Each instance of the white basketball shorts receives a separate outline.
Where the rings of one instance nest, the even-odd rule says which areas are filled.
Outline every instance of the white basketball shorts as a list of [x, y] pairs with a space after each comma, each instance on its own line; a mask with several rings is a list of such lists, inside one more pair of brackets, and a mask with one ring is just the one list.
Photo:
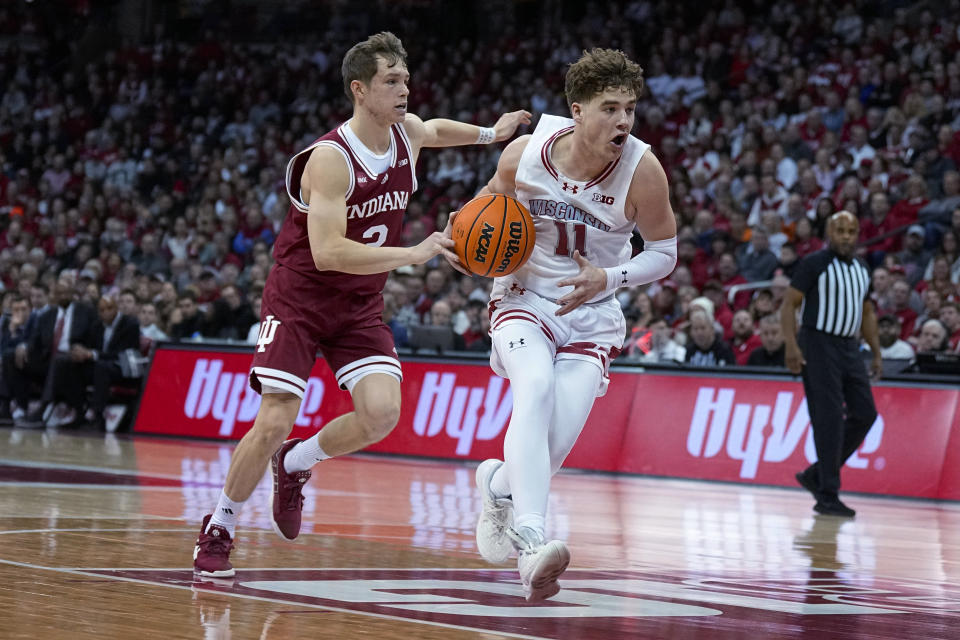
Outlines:
[[[555, 301], [541, 296], [524, 288], [512, 278], [499, 278], [491, 291], [490, 314], [492, 335], [518, 323], [528, 323], [539, 327], [553, 351], [555, 360], [573, 359], [591, 362], [600, 368], [602, 374], [597, 396], [604, 396], [609, 384], [609, 364], [621, 351], [625, 335], [625, 320], [619, 303], [613, 295], [601, 301], [582, 305], [568, 314], [561, 316], [554, 315], [560, 307]], [[495, 341], [491, 353], [491, 368], [502, 377], [507, 377]]]

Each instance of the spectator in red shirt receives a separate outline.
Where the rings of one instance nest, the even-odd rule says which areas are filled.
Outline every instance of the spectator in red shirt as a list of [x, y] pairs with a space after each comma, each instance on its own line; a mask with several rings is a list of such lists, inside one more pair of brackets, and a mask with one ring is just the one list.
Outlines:
[[882, 266], [878, 266], [873, 270], [871, 280], [871, 297], [877, 307], [879, 312], [884, 312], [892, 309], [892, 288], [893, 279], [888, 269]]
[[[721, 255], [717, 264], [717, 275], [726, 295], [727, 294], [734, 285], [747, 284], [747, 280], [739, 273], [736, 259], [733, 253], [726, 252]], [[751, 297], [749, 291], [740, 291], [735, 296], [733, 305], [734, 309], [744, 309], [749, 306]]]
[[864, 243], [889, 233], [893, 234], [883, 239], [867, 244], [863, 251], [870, 256], [871, 264], [879, 264], [885, 254], [900, 250], [902, 234], [893, 233], [900, 225], [890, 214], [889, 200], [885, 192], [876, 192], [870, 196], [870, 214], [862, 219], [860, 225], [860, 242]]
[[760, 337], [756, 334], [753, 320], [749, 311], [741, 309], [734, 313], [732, 322], [733, 338], [731, 342], [731, 347], [734, 353], [736, 360], [736, 364], [740, 366], [745, 366], [750, 355], [757, 347], [761, 346], [761, 342]]
[[732, 322], [733, 320], [733, 312], [727, 303], [727, 298], [723, 288], [718, 280], [712, 279], [705, 283], [702, 293], [707, 298], [713, 303], [713, 315], [716, 322], [720, 324], [723, 329], [723, 334], [724, 340], [729, 341], [733, 338]]
[[420, 323], [426, 323], [430, 310], [435, 302], [443, 297], [443, 293], [447, 284], [447, 278], [443, 271], [439, 269], [432, 269], [425, 275], [423, 292], [415, 303], [415, 309], [420, 319]]
[[958, 291], [957, 284], [952, 280], [950, 263], [947, 257], [943, 255], [937, 255], [931, 261], [927, 272], [929, 276], [917, 283], [915, 289], [921, 293], [928, 289], [936, 290], [944, 300], [955, 299]]
[[905, 181], [905, 196], [892, 207], [889, 216], [899, 225], [907, 225], [917, 221], [919, 210], [929, 203], [926, 181], [919, 174], [913, 174]]
[[644, 122], [639, 126], [638, 137], [652, 147], [659, 157], [663, 140], [666, 136], [670, 135], [670, 131], [664, 126], [664, 115], [662, 110], [658, 107], [653, 107], [646, 110], [644, 114]]
[[689, 269], [691, 276], [691, 282], [699, 291], [703, 286], [709, 277], [708, 268], [708, 259], [705, 252], [697, 246], [696, 241], [692, 238], [688, 236], [680, 239], [678, 243], [678, 266], [685, 266]]
[[891, 302], [893, 306], [892, 312], [901, 320], [901, 339], [906, 340], [913, 334], [914, 326], [918, 315], [916, 311], [910, 307], [911, 287], [905, 278], [899, 277], [891, 286]]
[[948, 338], [950, 351], [960, 351], [960, 303], [953, 301], [945, 303], [940, 310], [939, 319], [947, 329], [949, 334]]

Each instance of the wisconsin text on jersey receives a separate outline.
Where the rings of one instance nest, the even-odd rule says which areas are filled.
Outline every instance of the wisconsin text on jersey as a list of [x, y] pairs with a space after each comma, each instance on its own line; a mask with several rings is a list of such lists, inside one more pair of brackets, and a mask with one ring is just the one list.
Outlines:
[[552, 200], [538, 199], [530, 199], [529, 204], [529, 209], [532, 215], [566, 221], [573, 221], [580, 222], [604, 231], [610, 231], [611, 227], [586, 211], [567, 203]]
[[369, 217], [386, 210], [398, 210], [402, 211], [406, 209], [410, 193], [403, 191], [393, 191], [395, 192], [382, 194], [361, 204], [350, 205], [348, 213], [348, 219]]

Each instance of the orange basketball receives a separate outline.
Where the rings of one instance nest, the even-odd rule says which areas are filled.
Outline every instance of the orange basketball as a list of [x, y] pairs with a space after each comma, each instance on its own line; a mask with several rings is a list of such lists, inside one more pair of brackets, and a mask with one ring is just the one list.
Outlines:
[[455, 245], [454, 250], [464, 267], [473, 274], [486, 277], [497, 277], [507, 275], [515, 271], [527, 261], [533, 251], [535, 240], [535, 232], [531, 215], [527, 209], [515, 199], [501, 194], [481, 195], [466, 203], [454, 217], [451, 232]]

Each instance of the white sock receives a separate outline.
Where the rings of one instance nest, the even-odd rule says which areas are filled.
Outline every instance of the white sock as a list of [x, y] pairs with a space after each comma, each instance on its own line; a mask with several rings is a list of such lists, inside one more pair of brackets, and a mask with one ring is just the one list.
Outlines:
[[226, 528], [231, 538], [233, 539], [240, 510], [246, 501], [233, 501], [226, 495], [224, 491], [221, 491], [218, 503], [208, 524], [207, 531], [209, 531], [210, 526], [217, 525]]
[[284, 469], [289, 473], [307, 470], [320, 461], [330, 458], [319, 445], [319, 434], [318, 434], [300, 442], [287, 452], [284, 458], [283, 463]]

